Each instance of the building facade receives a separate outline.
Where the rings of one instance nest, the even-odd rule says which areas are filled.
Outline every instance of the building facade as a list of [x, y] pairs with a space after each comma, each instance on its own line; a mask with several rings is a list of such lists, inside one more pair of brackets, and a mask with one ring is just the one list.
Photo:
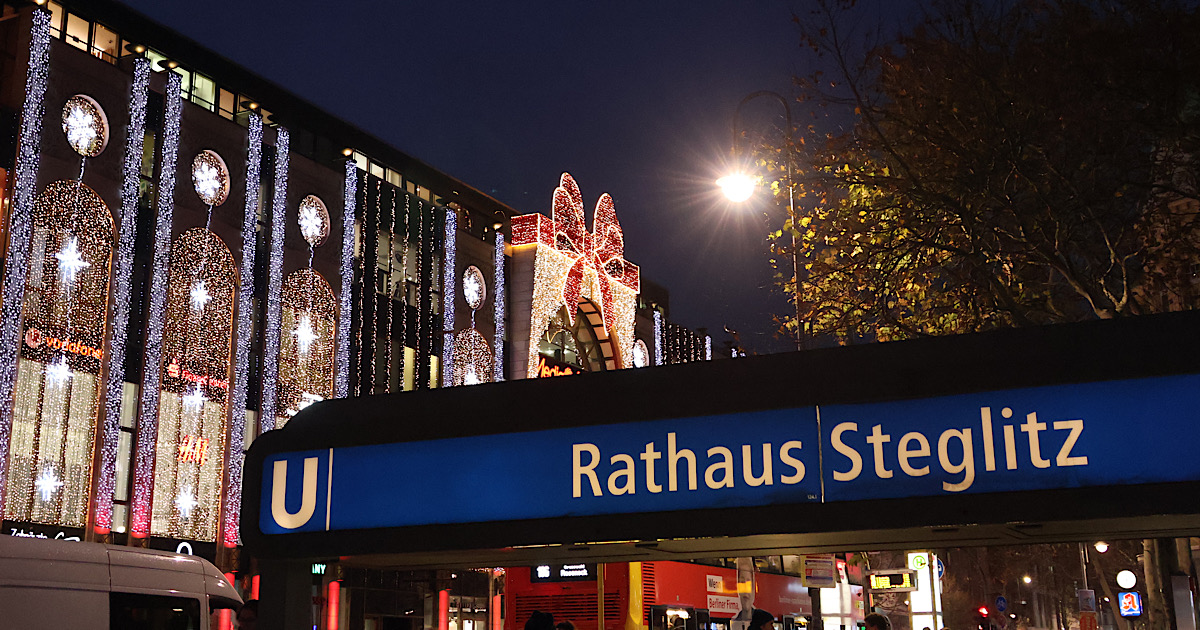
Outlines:
[[646, 366], [712, 357], [710, 340], [665, 321], [665, 290], [658, 305], [642, 298], [639, 268], [627, 260], [612, 198], [600, 195], [589, 230], [580, 187], [564, 173], [547, 214], [514, 209], [346, 124], [115, 2], [73, 3], [4, 3], [0, 25], [0, 175], [3, 218], [3, 322], [0, 326], [0, 511], [5, 535], [58, 537], [181, 550], [205, 555], [230, 572], [253, 573], [252, 564], [238, 553], [242, 455], [258, 434], [283, 427], [299, 409], [323, 399]]

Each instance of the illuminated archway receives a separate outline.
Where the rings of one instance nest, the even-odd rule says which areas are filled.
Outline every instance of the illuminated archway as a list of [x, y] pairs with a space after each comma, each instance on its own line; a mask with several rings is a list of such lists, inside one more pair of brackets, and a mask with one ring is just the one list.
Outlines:
[[292, 273], [284, 281], [282, 289], [282, 332], [280, 342], [279, 387], [276, 409], [276, 428], [282, 428], [289, 418], [310, 403], [332, 397], [334, 384], [334, 357], [337, 315], [336, 299], [327, 281], [314, 269], [306, 268]]
[[614, 370], [620, 365], [619, 349], [607, 333], [601, 316], [595, 304], [587, 298], [581, 298], [573, 321], [567, 317], [566, 306], [560, 307], [544, 326], [537, 346], [538, 354], [562, 364], [574, 367], [587, 372]]
[[238, 280], [233, 258], [222, 240], [206, 228], [191, 228], [180, 235], [172, 245], [163, 341], [162, 384], [159, 405], [151, 530], [153, 535], [208, 541], [215, 541], [228, 436], [229, 380], [234, 300]]
[[91, 188], [75, 180], [52, 182], [36, 200], [32, 214], [31, 245], [22, 312], [23, 326], [14, 395], [15, 402], [8, 467], [5, 519], [83, 527], [86, 519], [101, 387], [100, 378], [114, 231], [113, 216], [104, 202]]

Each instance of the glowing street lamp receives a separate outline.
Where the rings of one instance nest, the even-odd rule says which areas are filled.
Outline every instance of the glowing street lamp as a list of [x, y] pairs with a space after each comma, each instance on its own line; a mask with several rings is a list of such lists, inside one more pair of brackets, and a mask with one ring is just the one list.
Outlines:
[[[740, 102], [735, 110], [732, 128], [733, 132], [733, 141], [732, 150], [734, 162], [738, 163], [741, 148], [740, 144], [740, 114], [742, 107], [754, 99], [765, 96], [777, 100], [783, 107], [785, 115], [785, 137], [790, 148], [793, 136], [793, 124], [787, 99], [774, 91], [758, 91], [748, 95]], [[756, 187], [756, 179], [744, 173], [739, 172], [719, 178], [716, 182], [729, 200], [738, 203], [744, 202], [752, 196]], [[798, 350], [804, 349], [804, 326], [801, 320], [800, 286], [799, 281], [800, 273], [799, 253], [794, 230], [792, 236], [793, 264], [793, 296], [796, 307], [796, 319], [797, 323], [796, 344]], [[788, 197], [787, 215], [794, 227], [797, 223], [797, 218], [794, 201], [793, 179], [794, 173], [793, 155], [789, 148], [787, 152], [787, 168], [786, 172]]]
[[752, 196], [756, 185], [755, 179], [743, 173], [736, 173], [719, 178], [715, 181], [725, 195], [729, 200], [738, 203], [744, 202]]

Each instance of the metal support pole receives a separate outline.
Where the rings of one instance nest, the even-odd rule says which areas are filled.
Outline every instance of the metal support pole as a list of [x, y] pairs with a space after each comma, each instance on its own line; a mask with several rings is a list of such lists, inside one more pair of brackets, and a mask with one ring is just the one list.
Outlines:
[[775, 99], [783, 106], [785, 117], [785, 133], [787, 161], [786, 172], [788, 195], [788, 218], [792, 224], [793, 297], [795, 308], [797, 328], [795, 341], [798, 351], [806, 348], [805, 325], [801, 318], [802, 311], [800, 299], [800, 261], [796, 235], [798, 220], [794, 200], [794, 157], [792, 151], [794, 127], [787, 99], [774, 91], [762, 90], [749, 94], [740, 102], [735, 110], [733, 125], [733, 150], [735, 159], [739, 156], [740, 137], [739, 132], [741, 128], [740, 115], [743, 106], [754, 99], [765, 96]]

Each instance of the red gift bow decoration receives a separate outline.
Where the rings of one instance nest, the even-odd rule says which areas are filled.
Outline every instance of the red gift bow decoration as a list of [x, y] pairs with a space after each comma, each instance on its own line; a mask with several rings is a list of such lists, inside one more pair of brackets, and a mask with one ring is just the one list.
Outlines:
[[599, 198], [594, 214], [592, 234], [587, 232], [581, 193], [574, 179], [567, 173], [563, 173], [553, 195], [552, 218], [555, 230], [555, 247], [561, 251], [579, 256], [567, 273], [562, 294], [570, 323], [574, 324], [576, 311], [569, 306], [578, 304], [586, 268], [590, 266], [595, 270], [600, 290], [599, 305], [606, 329], [611, 332], [615, 325], [615, 315], [613, 307], [613, 282], [624, 281], [626, 264], [623, 258], [623, 234], [616, 216], [614, 202], [607, 192]]

